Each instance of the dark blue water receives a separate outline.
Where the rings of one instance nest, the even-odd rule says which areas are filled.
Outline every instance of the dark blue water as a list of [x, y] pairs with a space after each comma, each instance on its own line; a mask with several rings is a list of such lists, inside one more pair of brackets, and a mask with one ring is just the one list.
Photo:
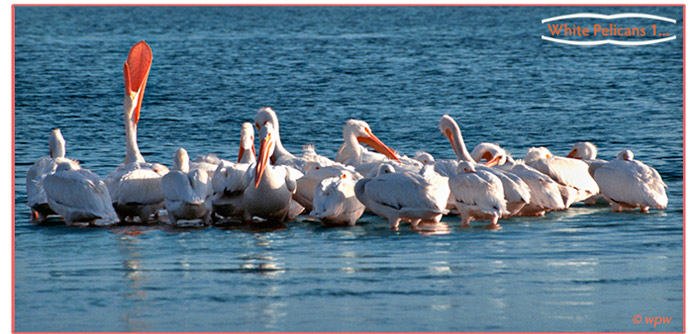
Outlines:
[[[455, 7], [202, 7], [63, 7], [16, 7], [15, 36], [15, 185], [15, 306], [17, 331], [604, 331], [681, 331], [683, 327], [683, 98], [682, 8]], [[606, 206], [576, 207], [541, 218], [503, 219], [501, 231], [459, 227], [457, 217], [445, 218], [451, 233], [436, 235], [419, 234], [404, 226], [395, 233], [377, 216], [365, 215], [356, 227], [331, 229], [300, 219], [279, 230], [135, 228], [86, 229], [30, 225], [24, 178], [31, 163], [47, 153], [47, 138], [51, 128], [60, 127], [67, 141], [67, 154], [104, 177], [124, 158], [122, 106], [123, 86], [122, 66], [130, 46], [144, 38], [155, 54], [139, 124], [139, 145], [147, 160], [171, 165], [173, 150], [182, 145], [193, 155], [212, 152], [229, 159], [236, 157], [239, 123], [251, 120], [258, 107], [270, 105], [279, 113], [282, 140], [290, 151], [300, 153], [302, 144], [314, 141], [318, 152], [332, 157], [340, 145], [342, 125], [347, 118], [365, 119], [383, 141], [406, 155], [425, 148], [439, 158], [454, 158], [448, 142], [438, 132], [438, 118], [446, 112], [459, 121], [469, 148], [482, 141], [497, 142], [520, 158], [529, 146], [544, 145], [557, 154], [566, 154], [575, 141], [590, 140], [598, 145], [601, 158], [610, 159], [622, 148], [632, 149], [637, 158], [657, 168], [667, 184], [670, 203], [665, 212], [612, 214]], [[657, 24], [678, 37], [676, 41], [641, 47], [600, 46], [594, 47], [564, 46], [540, 40], [546, 29], [541, 19], [581, 11], [602, 13], [639, 12], [675, 18], [678, 24], [639, 20], [618, 20], [617, 24]], [[631, 322], [634, 315], [672, 317], [671, 323], [655, 326]]]

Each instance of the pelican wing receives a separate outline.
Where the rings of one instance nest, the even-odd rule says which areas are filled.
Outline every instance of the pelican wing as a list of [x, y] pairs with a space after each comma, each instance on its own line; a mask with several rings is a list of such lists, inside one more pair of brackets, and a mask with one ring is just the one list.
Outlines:
[[494, 175], [484, 171], [478, 171], [477, 173], [459, 174], [449, 179], [450, 189], [457, 203], [462, 203], [466, 205], [476, 207], [478, 211], [488, 214], [494, 214], [500, 216], [507, 213], [502, 182]]
[[414, 211], [423, 212], [444, 212], [444, 207], [440, 208], [435, 199], [430, 196], [429, 189], [430, 185], [423, 180], [408, 173], [399, 172], [381, 175], [372, 179], [364, 185], [364, 190], [367, 196], [380, 205], [387, 206], [402, 212]]
[[181, 202], [193, 204], [201, 204], [204, 200], [194, 191], [188, 175], [180, 171], [172, 171], [164, 176], [161, 183], [162, 191], [165, 200], [171, 202]]
[[161, 186], [162, 176], [160, 175], [161, 169], [157, 172], [149, 168], [121, 168], [110, 174], [105, 180], [109, 190], [110, 195], [113, 201], [120, 204], [136, 203], [143, 204], [152, 204], [162, 202], [164, 198]]
[[116, 214], [113, 209], [109, 192], [104, 182], [94, 173], [85, 169], [75, 170], [60, 171], [45, 177], [43, 184], [49, 204], [53, 210], [63, 217], [70, 217], [72, 212], [79, 212], [89, 214], [106, 219], [116, 219]]
[[27, 198], [27, 205], [30, 207], [40, 204], [47, 203], [46, 193], [45, 192], [42, 185], [45, 177], [49, 174], [54, 173], [57, 165], [53, 159], [49, 157], [42, 157], [33, 164], [28, 171], [26, 176]]
[[616, 202], [634, 205], [650, 206], [658, 208], [665, 208], [667, 205], [667, 196], [665, 190], [665, 184], [655, 170], [637, 161], [627, 161], [615, 160], [609, 162], [598, 168], [595, 172], [595, 179], [599, 184], [603, 195]]
[[536, 160], [531, 166], [543, 173], [548, 175], [555, 181], [561, 184], [589, 192], [593, 194], [599, 193], [599, 187], [588, 171], [589, 167], [586, 163], [580, 160], [562, 157], [550, 157], [552, 158]]
[[561, 210], [565, 208], [565, 204], [562, 199], [557, 183], [552, 180], [549, 176], [538, 171], [524, 164], [518, 164], [511, 168], [511, 172], [519, 177], [526, 183], [530, 191], [530, 203], [539, 207], [554, 210]]

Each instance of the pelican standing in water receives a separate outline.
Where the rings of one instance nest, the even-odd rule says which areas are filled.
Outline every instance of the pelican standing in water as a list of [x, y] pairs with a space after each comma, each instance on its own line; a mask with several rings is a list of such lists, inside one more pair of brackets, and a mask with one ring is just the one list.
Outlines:
[[[249, 170], [254, 170], [254, 179], [248, 183], [243, 192], [243, 207], [245, 211], [245, 221], [252, 221], [253, 217], [257, 217], [272, 223], [283, 223], [292, 219], [301, 212], [303, 208], [299, 211], [292, 204], [292, 196], [296, 190], [296, 182], [292, 174], [291, 168], [287, 166], [273, 166], [269, 162], [274, 153], [276, 136], [273, 124], [268, 122], [261, 126], [260, 134], [260, 147], [258, 151], [258, 158], [256, 164], [250, 166]], [[247, 175], [253, 174], [249, 172]]]
[[[571, 150], [567, 156], [569, 158], [579, 159], [585, 162], [589, 166], [588, 170], [590, 175], [594, 178], [594, 174], [597, 169], [608, 161], [597, 159], [597, 153], [598, 151], [596, 146], [590, 142], [576, 142], [571, 149]], [[603, 195], [599, 194], [594, 196], [593, 196], [584, 201], [585, 204], [590, 205], [594, 205], [599, 199], [603, 199]]]
[[194, 168], [190, 170], [189, 165], [189, 157], [187, 151], [183, 148], [178, 148], [174, 155], [174, 162], [173, 169], [167, 174], [163, 176], [161, 184], [167, 210], [171, 223], [179, 226], [181, 221], [189, 225], [191, 221], [206, 225], [210, 223], [212, 207], [211, 198], [213, 191], [209, 179], [207, 170], [203, 168]]
[[452, 193], [456, 201], [456, 205], [461, 216], [462, 226], [466, 227], [470, 225], [470, 221], [474, 219], [480, 220], [483, 219], [490, 220], [490, 225], [485, 227], [489, 229], [499, 229], [498, 219], [507, 213], [506, 204], [502, 182], [493, 174], [485, 170], [476, 170], [476, 165], [468, 161], [460, 161], [457, 167], [457, 175], [449, 179], [449, 185]]
[[88, 225], [103, 226], [111, 225], [118, 222], [118, 218], [114, 210], [108, 190], [105, 184], [98, 175], [87, 169], [82, 169], [75, 163], [65, 161], [58, 163], [55, 173], [46, 176], [43, 184], [50, 207], [64, 219], [68, 226], [84, 226]]
[[27, 204], [31, 211], [31, 217], [33, 221], [42, 222], [50, 215], [55, 215], [56, 213], [49, 205], [43, 183], [46, 176], [54, 173], [58, 164], [62, 162], [67, 162], [79, 167], [78, 162], [65, 158], [65, 141], [59, 128], [51, 130], [49, 138], [49, 156], [38, 159], [28, 171], [26, 176], [27, 198]]
[[620, 212], [626, 209], [640, 208], [640, 212], [648, 212], [650, 208], [665, 209], [668, 203], [666, 191], [667, 186], [658, 172], [654, 168], [650, 167], [639, 161], [634, 160], [633, 152], [629, 150], [622, 150], [617, 154], [617, 158], [602, 165], [595, 172], [594, 177], [600, 186], [602, 195], [609, 201], [614, 212]]
[[164, 199], [161, 187], [162, 176], [168, 173], [168, 168], [160, 164], [154, 163], [147, 163], [141, 154], [137, 142], [137, 127], [145, 88], [152, 60], [152, 53], [150, 47], [142, 41], [133, 46], [124, 65], [125, 90], [124, 103], [124, 112], [126, 155], [123, 163], [105, 179], [115, 209], [121, 221], [125, 221], [127, 217], [138, 218], [141, 223], [147, 223], [150, 216], [164, 206]]
[[357, 182], [354, 189], [357, 199], [374, 213], [388, 220], [390, 228], [397, 231], [400, 220], [406, 220], [411, 222], [411, 228], [416, 228], [421, 221], [439, 222], [443, 214], [448, 213], [446, 209], [448, 192], [442, 191], [422, 175], [410, 172], [396, 172], [395, 168], [388, 164], [381, 164], [376, 176], [363, 178]]

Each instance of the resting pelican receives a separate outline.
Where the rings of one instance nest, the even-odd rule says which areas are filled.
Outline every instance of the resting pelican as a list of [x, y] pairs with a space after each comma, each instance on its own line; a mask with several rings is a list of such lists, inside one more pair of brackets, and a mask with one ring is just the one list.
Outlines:
[[[576, 142], [571, 149], [567, 157], [570, 158], [580, 159], [581, 160], [588, 164], [589, 168], [588, 169], [590, 175], [594, 177], [594, 174], [597, 168], [608, 162], [605, 160], [597, 159], [597, 147], [590, 142]], [[600, 194], [588, 198], [589, 199], [585, 200], [585, 204], [594, 205], [598, 200], [604, 197]]]
[[663, 209], [667, 208], [668, 200], [665, 189], [667, 186], [663, 181], [657, 170], [633, 159], [633, 152], [629, 150], [621, 150], [617, 155], [616, 159], [602, 165], [595, 172], [594, 177], [600, 186], [602, 195], [609, 201], [614, 212], [620, 212], [624, 209], [631, 210], [638, 207], [641, 212], [648, 212], [650, 208]]
[[470, 225], [470, 221], [474, 219], [485, 219], [490, 220], [490, 224], [485, 228], [494, 229], [499, 229], [498, 219], [507, 213], [503, 187], [501, 181], [494, 175], [488, 171], [484, 170], [477, 170], [474, 163], [467, 161], [461, 161], [457, 167], [457, 175], [449, 179], [449, 185], [452, 193], [456, 200], [456, 204], [461, 216], [462, 226], [466, 227]]
[[516, 161], [503, 149], [496, 144], [488, 143], [480, 143], [473, 148], [471, 155], [478, 161], [485, 159], [494, 160], [497, 164], [493, 170], [502, 170], [508, 172], [517, 176], [527, 185], [530, 192], [530, 202], [526, 204], [518, 214], [524, 216], [543, 216], [548, 211], [562, 210], [566, 208], [559, 189], [559, 185], [548, 176], [528, 166], [520, 161]]
[[58, 163], [55, 173], [46, 176], [43, 183], [50, 208], [63, 217], [67, 225], [71, 226], [78, 225], [83, 226], [87, 225], [104, 226], [110, 225], [118, 222], [118, 218], [114, 210], [108, 190], [105, 184], [98, 175], [87, 169], [82, 169], [75, 163], [65, 161]]
[[178, 148], [174, 155], [174, 162], [173, 169], [167, 174], [163, 176], [161, 185], [170, 222], [174, 225], [179, 225], [181, 221], [189, 225], [191, 221], [197, 221], [206, 225], [210, 223], [211, 213], [212, 209], [211, 198], [213, 190], [206, 170], [202, 168], [194, 168], [190, 170], [189, 165], [189, 157], [187, 151], [183, 148]]
[[328, 178], [337, 177], [344, 175], [355, 182], [362, 178], [362, 175], [356, 172], [352, 166], [345, 166], [340, 164], [327, 166], [322, 166], [321, 163], [313, 161], [306, 164], [306, 169], [303, 176], [297, 179], [297, 191], [294, 195], [293, 199], [303, 206], [309, 212], [313, 210], [314, 204], [314, 198], [317, 191], [317, 185], [322, 181]]
[[[480, 166], [468, 152], [459, 127], [455, 120], [448, 115], [443, 115], [440, 119], [439, 125], [440, 131], [449, 141], [456, 155], [458, 160], [470, 162], [474, 164], [476, 169], [488, 171], [498, 177], [503, 185], [507, 204], [507, 217], [518, 214], [521, 209], [530, 202], [531, 198], [530, 190], [527, 184], [516, 175], [506, 171], [490, 168], [497, 164], [500, 158], [494, 157], [484, 164]], [[445, 168], [441, 168], [438, 170], [445, 170]]]
[[126, 153], [124, 162], [113, 172], [108, 175], [105, 179], [115, 209], [122, 222], [128, 217], [138, 217], [141, 223], [147, 223], [150, 216], [164, 206], [164, 198], [161, 189], [162, 176], [168, 173], [168, 168], [160, 164], [152, 163], [147, 163], [141, 154], [137, 142], [137, 127], [145, 88], [152, 59], [152, 53], [150, 47], [142, 41], [133, 46], [124, 65], [125, 90], [124, 103], [124, 114]]
[[374, 213], [388, 220], [390, 228], [396, 230], [400, 220], [409, 220], [413, 229], [423, 220], [438, 222], [446, 212], [447, 196], [436, 186], [422, 175], [410, 172], [396, 172], [393, 166], [386, 164], [382, 164], [376, 176], [364, 178], [357, 182], [354, 189], [357, 199]]
[[292, 219], [300, 213], [292, 204], [292, 196], [296, 190], [296, 182], [289, 166], [273, 166], [268, 162], [274, 153], [276, 136], [273, 124], [268, 122], [261, 126], [260, 135], [260, 147], [257, 162], [248, 169], [254, 171], [254, 179], [248, 183], [243, 192], [243, 204], [245, 220], [250, 222], [254, 216], [272, 223], [282, 223]]
[[313, 203], [313, 210], [309, 213], [310, 217], [318, 219], [326, 226], [354, 226], [365, 210], [365, 206], [356, 198], [354, 191], [356, 181], [349, 174], [344, 173], [338, 176], [326, 178], [319, 182], [316, 187]]
[[561, 186], [560, 191], [567, 208], [573, 203], [583, 201], [599, 193], [599, 187], [588, 171], [589, 166], [580, 160], [563, 157], [553, 156], [549, 150], [544, 147], [533, 147], [528, 150], [524, 160], [526, 164], [549, 176]]
[[27, 198], [27, 205], [30, 207], [32, 220], [38, 222], [42, 222], [50, 215], [56, 214], [49, 205], [43, 185], [43, 182], [46, 176], [54, 173], [59, 162], [65, 162], [74, 164], [76, 168], [79, 168], [78, 162], [65, 158], [65, 141], [59, 128], [52, 130], [49, 137], [49, 156], [38, 159], [28, 171], [26, 176]]

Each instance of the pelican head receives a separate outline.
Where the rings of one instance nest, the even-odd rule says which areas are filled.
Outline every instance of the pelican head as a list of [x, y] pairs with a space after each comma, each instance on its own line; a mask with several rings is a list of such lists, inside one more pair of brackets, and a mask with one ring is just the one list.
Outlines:
[[553, 157], [552, 153], [546, 148], [542, 146], [540, 147], [531, 147], [527, 152], [524, 159], [526, 164], [532, 163], [535, 161], [539, 160], [546, 159]]
[[476, 166], [473, 162], [467, 161], [460, 161], [458, 165], [457, 166], [457, 173], [461, 174], [466, 173], [475, 173], [476, 171]]
[[124, 106], [125, 118], [132, 122], [134, 126], [138, 123], [142, 101], [148, 76], [152, 61], [152, 52], [150, 47], [144, 40], [134, 45], [130, 51], [127, 59], [124, 64], [125, 93], [124, 102]]
[[260, 108], [254, 117], [254, 124], [256, 128], [260, 131], [262, 127], [265, 123], [270, 123], [278, 130], [279, 125], [277, 116], [275, 111], [269, 106], [264, 107]]
[[248, 122], [244, 122], [241, 126], [240, 136], [240, 140], [238, 158], [238, 162], [240, 163], [245, 151], [251, 150], [254, 157], [256, 153], [254, 145], [254, 129], [252, 124]]
[[379, 166], [377, 177], [378, 176], [385, 174], [396, 173], [396, 171], [394, 167], [392, 165], [384, 163]]
[[449, 115], [445, 114], [440, 119], [439, 123], [440, 133], [444, 136], [449, 140], [452, 147], [455, 152], [457, 152], [457, 148], [455, 140], [455, 136], [458, 132], [460, 135], [460, 130], [456, 121]]
[[388, 147], [373, 134], [368, 124], [364, 121], [354, 119], [350, 119], [345, 124], [343, 128], [343, 136], [346, 143], [354, 137], [360, 143], [368, 145], [389, 158], [398, 161], [400, 164], [400, 160], [393, 150]]
[[52, 130], [49, 139], [49, 156], [52, 158], [65, 158], [65, 141], [59, 128], [57, 128]]
[[414, 159], [419, 161], [424, 164], [428, 164], [436, 162], [435, 161], [434, 157], [429, 153], [423, 150], [420, 150], [415, 153], [414, 158]]
[[188, 153], [184, 148], [180, 147], [175, 151], [174, 155], [174, 159], [173, 170], [178, 170], [188, 174], [189, 170], [189, 157]]
[[471, 155], [475, 161], [479, 161], [485, 158], [487, 161], [485, 165], [489, 167], [497, 165], [501, 165], [505, 164], [507, 155], [506, 151], [496, 144], [490, 143], [480, 143], [473, 148]]
[[617, 159], [620, 160], [632, 161], [634, 159], [634, 155], [632, 151], [627, 149], [626, 149], [619, 151], [616, 156]]
[[268, 165], [270, 157], [273, 155], [275, 147], [275, 137], [272, 135], [276, 132], [272, 124], [268, 122], [261, 125], [260, 136], [260, 147], [258, 151], [259, 153], [257, 160], [255, 176], [255, 187], [257, 188], [265, 171], [267, 165]]
[[597, 149], [595, 145], [590, 142], [576, 142], [573, 146], [567, 157], [571, 158], [591, 160], [596, 159], [597, 153]]
[[56, 168], [56, 172], [72, 170], [78, 170], [81, 168], [75, 164], [68, 161], [64, 161], [57, 164]]

